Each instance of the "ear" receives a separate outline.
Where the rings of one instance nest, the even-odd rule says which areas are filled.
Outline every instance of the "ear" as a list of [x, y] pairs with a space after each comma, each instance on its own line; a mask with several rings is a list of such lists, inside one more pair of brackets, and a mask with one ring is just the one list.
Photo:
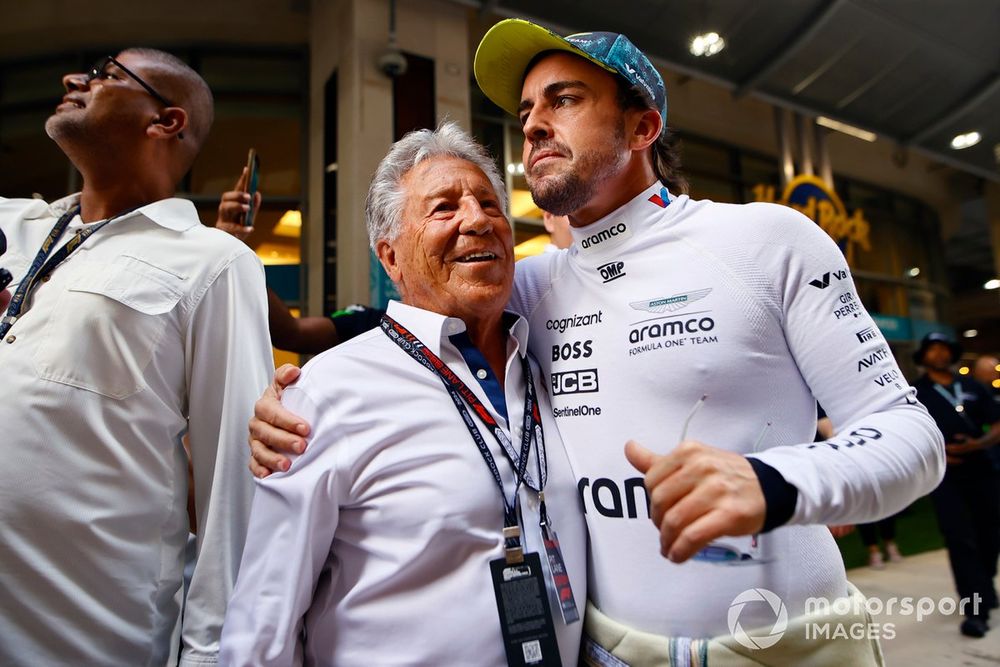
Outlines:
[[649, 108], [641, 110], [633, 110], [637, 117], [633, 119], [635, 126], [630, 136], [630, 146], [633, 150], [642, 151], [647, 149], [656, 142], [663, 128], [663, 121], [658, 111]]
[[384, 238], [376, 241], [375, 253], [387, 274], [394, 284], [400, 285], [402, 276], [401, 268], [398, 263], [395, 249], [391, 242]]
[[177, 107], [169, 107], [162, 110], [152, 121], [147, 130], [147, 135], [156, 139], [170, 139], [176, 137], [183, 140], [183, 131], [187, 128], [188, 122], [188, 117], [187, 113], [183, 108]]

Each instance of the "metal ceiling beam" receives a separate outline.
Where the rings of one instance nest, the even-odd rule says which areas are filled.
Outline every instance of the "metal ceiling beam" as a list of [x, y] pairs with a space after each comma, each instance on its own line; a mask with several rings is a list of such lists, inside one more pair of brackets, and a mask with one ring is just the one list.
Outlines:
[[734, 93], [735, 98], [740, 98], [755, 89], [779, 68], [785, 64], [805, 45], [811, 41], [844, 4], [848, 0], [829, 0], [800, 24], [794, 32], [795, 36], [785, 47], [770, 55], [750, 78], [738, 85]]
[[860, 97], [866, 93], [890, 73], [899, 66], [909, 57], [913, 50], [908, 48], [905, 52], [900, 55], [890, 63], [886, 64], [883, 68], [854, 90], [836, 103], [835, 107], [838, 111], [850, 105]]
[[[822, 115], [875, 132], [882, 139], [904, 143], [901, 137], [887, 134], [857, 121], [839, 118], [836, 113], [802, 104], [796, 100], [771, 94], [758, 89], [750, 91], [753, 97], [767, 103], [812, 117]], [[914, 144], [910, 146], [911, 150], [935, 161], [962, 172], [969, 173], [989, 181], [1000, 182], [1000, 171], [988, 169], [972, 163], [961, 160], [942, 152]], [[739, 87], [735, 83], [697, 68], [654, 55], [651, 49], [645, 53], [657, 68], [667, 70], [713, 84], [725, 90], [734, 91]], [[492, 12], [498, 15], [510, 18], [521, 18], [547, 27], [560, 34], [569, 34], [581, 29], [577, 26], [568, 26], [504, 7], [501, 0]], [[455, 4], [480, 9], [490, 0], [447, 0]], [[834, 0], [828, 6], [840, 6], [848, 0]]]
[[962, 95], [959, 99], [965, 100], [915, 133], [909, 138], [905, 140], [907, 144], [918, 144], [928, 139], [959, 119], [959, 118], [983, 103], [1000, 90], [1000, 74], [993, 73], [988, 80], [976, 86], [979, 92], [969, 96]]
[[826, 60], [796, 84], [791, 90], [792, 96], [798, 96], [806, 89], [833, 67], [863, 39], [860, 33], [851, 40], [843, 44], [840, 49], [828, 56]]

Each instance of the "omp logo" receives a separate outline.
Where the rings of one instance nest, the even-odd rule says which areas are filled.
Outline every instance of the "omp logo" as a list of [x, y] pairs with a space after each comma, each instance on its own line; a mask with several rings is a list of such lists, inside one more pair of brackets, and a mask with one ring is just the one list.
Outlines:
[[684, 293], [679, 293], [671, 296], [633, 302], [629, 304], [631, 308], [653, 313], [672, 312], [682, 309], [691, 304], [707, 296], [712, 291], [711, 287]]
[[552, 362], [578, 359], [583, 358], [589, 358], [593, 352], [593, 340], [586, 340], [552, 346]]
[[877, 338], [877, 333], [875, 327], [869, 327], [855, 333], [855, 335], [860, 342], [867, 342], [873, 340]]
[[551, 319], [546, 321], [546, 329], [558, 331], [562, 333], [571, 328], [588, 326], [592, 324], [597, 324], [602, 323], [603, 311], [600, 310], [595, 313], [590, 313], [582, 315], [573, 314], [565, 318], [557, 319]]
[[626, 275], [624, 271], [624, 262], [620, 261], [614, 261], [597, 267], [599, 271], [604, 283], [610, 282]]
[[[744, 591], [735, 597], [730, 606], [727, 618], [729, 630], [734, 640], [742, 646], [752, 650], [765, 649], [775, 645], [782, 637], [787, 628], [788, 622], [788, 616], [787, 609], [780, 597], [771, 591], [763, 588], [752, 588]], [[771, 629], [761, 634], [749, 635], [740, 624], [740, 617], [744, 609], [749, 603], [766, 603], [774, 615], [774, 619]]]
[[618, 241], [624, 241], [632, 235], [625, 223], [621, 222], [584, 238], [580, 242], [581, 248], [585, 250], [590, 249], [609, 240], [615, 239]]
[[826, 289], [830, 284], [831, 275], [838, 280], [844, 280], [847, 276], [847, 271], [842, 269], [834, 272], [825, 272], [822, 277], [818, 279], [811, 280], [808, 284], [819, 289]]
[[582, 369], [551, 374], [552, 396], [569, 394], [594, 393], [599, 391], [598, 373], [597, 369]]

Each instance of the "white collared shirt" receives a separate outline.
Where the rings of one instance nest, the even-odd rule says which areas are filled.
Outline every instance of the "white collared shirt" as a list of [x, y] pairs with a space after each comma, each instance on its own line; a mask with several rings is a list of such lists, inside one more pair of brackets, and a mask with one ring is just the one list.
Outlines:
[[[200, 224], [191, 202], [168, 198], [137, 209], [97, 231], [33, 291], [27, 308], [0, 343], [0, 454], [5, 462], [0, 473], [0, 664], [47, 665], [163, 665], [170, 653], [187, 535], [187, 461], [179, 437], [188, 429], [193, 459], [200, 554], [187, 600], [183, 631], [183, 664], [214, 663], [225, 605], [236, 576], [253, 488], [247, 469], [246, 425], [255, 400], [269, 381], [273, 363], [268, 336], [264, 278], [260, 262], [243, 243]], [[14, 274], [13, 293], [59, 216], [77, 204], [76, 194], [50, 205], [40, 200], [0, 200], [0, 224], [10, 246], [0, 263]]]
[[[285, 390], [282, 403], [313, 426], [306, 453], [294, 460], [288, 473], [275, 473], [258, 483], [240, 577], [226, 617], [220, 661], [228, 665], [287, 665], [300, 662], [325, 665], [507, 665], [488, 562], [503, 556], [503, 508], [498, 487], [440, 379], [403, 352], [378, 328], [323, 354], [306, 365], [297, 384]], [[580, 612], [586, 596], [585, 528], [576, 503], [576, 487], [536, 366], [532, 365], [543, 424], [548, 464], [546, 506], [556, 526]], [[419, 338], [471, 388], [515, 443], [520, 441], [520, 427], [508, 429], [449, 336], [466, 330], [462, 321], [392, 302], [388, 313]], [[504, 389], [510, 424], [521, 425], [525, 387], [520, 357], [526, 353], [527, 323], [519, 317], [508, 339]], [[520, 493], [525, 550], [542, 552], [536, 494], [522, 487]], [[576, 665], [582, 622], [565, 626], [555, 605], [552, 609], [563, 665]], [[510, 495], [514, 488], [514, 471], [489, 431], [479, 425]], [[537, 479], [533, 452], [527, 471]]]

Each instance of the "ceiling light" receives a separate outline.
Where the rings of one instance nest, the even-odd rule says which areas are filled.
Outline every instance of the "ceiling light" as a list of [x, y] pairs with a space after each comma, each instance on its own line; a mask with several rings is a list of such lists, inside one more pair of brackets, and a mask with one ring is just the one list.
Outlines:
[[826, 127], [868, 142], [873, 142], [878, 138], [875, 133], [858, 128], [839, 121], [822, 116], [818, 116], [815, 122], [819, 125]]
[[968, 375], [970, 371], [969, 367], [965, 366], [958, 368], [959, 375]]
[[906, 275], [912, 278], [919, 276], [921, 271], [919, 267], [911, 267], [906, 271]]
[[508, 163], [506, 167], [507, 173], [513, 175], [523, 175], [525, 172], [525, 168], [523, 163]]
[[973, 338], [977, 336], [978, 334], [978, 330], [974, 329], [969, 329], [964, 331], [962, 335], [966, 338]]
[[971, 147], [979, 143], [982, 137], [980, 133], [976, 131], [966, 133], [957, 135], [952, 139], [950, 144], [952, 149], [959, 150]]
[[708, 57], [716, 54], [722, 51], [725, 47], [725, 41], [717, 32], [708, 32], [694, 37], [691, 41], [689, 49], [692, 54], [696, 56], [703, 56]]
[[1000, 288], [1000, 279], [994, 278], [984, 283], [983, 288], [989, 290]]
[[1000, 379], [994, 379], [992, 382], [992, 386], [995, 388], [1000, 388]]
[[273, 233], [277, 236], [296, 238], [301, 237], [302, 219], [301, 211], [295, 210], [287, 210], [281, 217], [276, 225], [273, 229]]

